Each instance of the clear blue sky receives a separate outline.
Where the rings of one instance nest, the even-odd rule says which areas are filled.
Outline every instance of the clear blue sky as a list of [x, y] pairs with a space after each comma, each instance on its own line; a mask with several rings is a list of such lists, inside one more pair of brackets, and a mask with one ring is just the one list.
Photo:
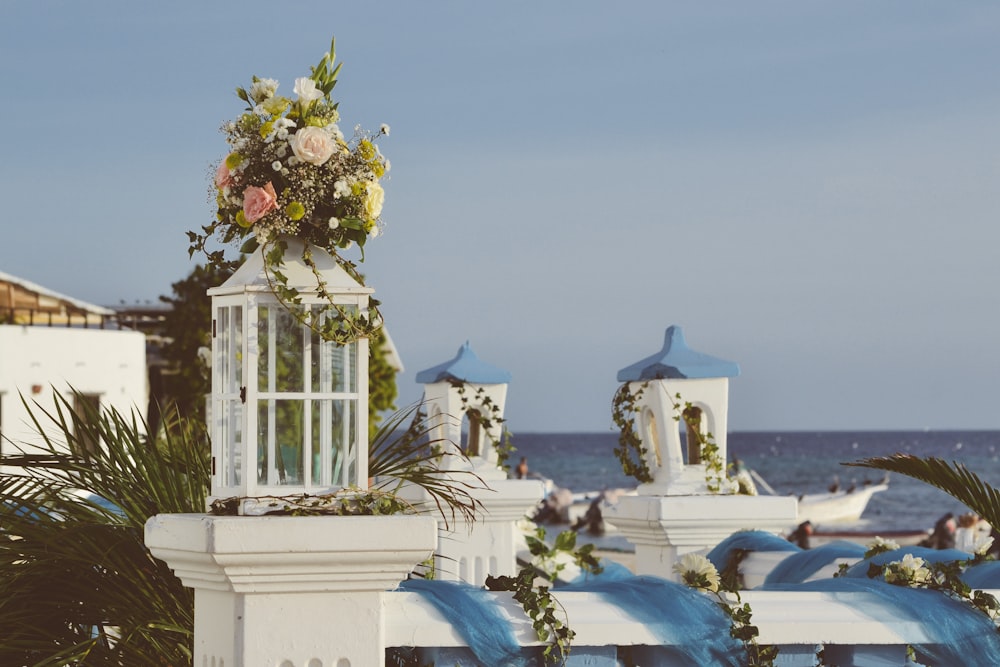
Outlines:
[[0, 1], [0, 96], [2, 229], [0, 269], [96, 304], [155, 300], [191, 270], [185, 233], [212, 219], [207, 177], [226, 147], [218, 127], [243, 109], [232, 91], [255, 75], [278, 78], [286, 94], [336, 37], [343, 70], [337, 89], [345, 126], [391, 124], [393, 134], [380, 145], [393, 164], [384, 213], [387, 233], [370, 244], [364, 270], [382, 300], [388, 324], [407, 368], [400, 381], [403, 403], [419, 398], [414, 373], [450, 358], [467, 338], [481, 358], [512, 372], [508, 421], [512, 431], [606, 431], [617, 370], [659, 350], [667, 325], [683, 325], [691, 347], [741, 363], [742, 373], [731, 385], [731, 430], [1000, 427], [1000, 77], [1000, 3], [951, 1], [579, 2], [160, 2]]

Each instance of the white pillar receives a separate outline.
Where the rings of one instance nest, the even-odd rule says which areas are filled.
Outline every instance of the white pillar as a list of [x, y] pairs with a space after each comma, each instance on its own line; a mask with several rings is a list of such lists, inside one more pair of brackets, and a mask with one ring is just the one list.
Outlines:
[[778, 533], [794, 523], [797, 515], [797, 500], [792, 497], [725, 495], [692, 495], [688, 496], [625, 496], [605, 512], [604, 519], [616, 527], [636, 547], [636, 574], [647, 574], [673, 580], [678, 579], [672, 568], [678, 559], [686, 553], [709, 550], [735, 532], [742, 530], [759, 530]]
[[195, 588], [195, 640], [193, 664], [198, 667], [382, 667], [385, 663], [384, 595], [405, 579], [414, 566], [431, 556], [437, 544], [436, 521], [430, 516], [244, 517], [179, 514], [154, 516], [146, 523], [145, 542], [154, 556], [166, 562], [187, 587]]

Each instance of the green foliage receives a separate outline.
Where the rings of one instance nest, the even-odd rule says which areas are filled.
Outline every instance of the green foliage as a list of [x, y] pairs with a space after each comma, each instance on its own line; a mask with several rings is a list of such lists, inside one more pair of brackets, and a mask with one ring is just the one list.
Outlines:
[[488, 590], [512, 592], [514, 600], [520, 603], [526, 615], [530, 618], [538, 640], [548, 644], [542, 653], [546, 663], [564, 663], [570, 654], [570, 645], [575, 634], [557, 614], [558, 602], [551, 594], [549, 585], [540, 582], [553, 582], [571, 561], [588, 573], [599, 574], [603, 569], [597, 558], [592, 555], [593, 545], [588, 544], [576, 549], [576, 532], [564, 531], [557, 536], [552, 547], [546, 545], [544, 528], [538, 527], [533, 535], [526, 536], [526, 542], [533, 557], [532, 563], [522, 567], [516, 576], [488, 576], [485, 583]]
[[[152, 442], [143, 436], [146, 427], [137, 416], [126, 417], [114, 412], [97, 414], [85, 401], [80, 412], [74, 412], [70, 400], [57, 395], [55, 407], [49, 411], [32, 406], [36, 426], [55, 429], [32, 453], [3, 457], [1, 465], [22, 467], [19, 474], [0, 474], [0, 627], [4, 627], [0, 650], [0, 665], [189, 665], [192, 658], [193, 596], [162, 562], [151, 557], [143, 542], [144, 524], [149, 517], [162, 512], [202, 512], [209, 482], [208, 441], [201, 427], [173, 412], [167, 414], [168, 426], [159, 440]], [[120, 509], [113, 509], [80, 490], [87, 489]], [[91, 442], [103, 442], [105, 447], [89, 448]]]
[[649, 483], [653, 481], [653, 476], [646, 462], [646, 458], [648, 451], [644, 446], [642, 440], [635, 430], [635, 414], [639, 411], [638, 402], [646, 387], [645, 383], [635, 394], [631, 392], [629, 383], [624, 383], [615, 393], [612, 403], [612, 418], [619, 431], [618, 445], [614, 450], [621, 464], [624, 473], [633, 477], [641, 483]]
[[380, 329], [370, 340], [369, 351], [369, 441], [374, 440], [378, 432], [378, 425], [386, 413], [396, 409], [395, 402], [398, 396], [398, 390], [396, 380], [397, 371], [389, 362], [388, 356], [387, 341], [384, 331]]
[[921, 458], [906, 454], [898, 453], [888, 457], [876, 457], [843, 464], [851, 466], [864, 467], [902, 474], [924, 482], [940, 489], [962, 503], [992, 526], [1000, 526], [1000, 490], [985, 482], [962, 464], [957, 462], [949, 463], [941, 459], [933, 457]]
[[211, 348], [210, 325], [212, 319], [211, 300], [206, 293], [209, 288], [219, 286], [232, 275], [232, 268], [196, 265], [186, 277], [172, 284], [172, 296], [160, 296], [160, 301], [171, 307], [165, 316], [163, 336], [169, 340], [163, 351], [168, 367], [163, 374], [163, 405], [172, 407], [185, 417], [205, 421], [205, 397], [211, 386], [209, 370], [199, 353], [200, 348]]

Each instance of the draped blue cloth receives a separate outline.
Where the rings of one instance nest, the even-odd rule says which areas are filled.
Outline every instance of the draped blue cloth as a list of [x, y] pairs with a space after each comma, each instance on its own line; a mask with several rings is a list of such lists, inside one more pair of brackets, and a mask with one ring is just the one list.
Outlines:
[[810, 550], [802, 550], [792, 554], [774, 567], [765, 579], [765, 584], [792, 583], [801, 583], [821, 569], [840, 558], [845, 558], [857, 560], [862, 558], [866, 550], [863, 546], [853, 542], [837, 540]]
[[513, 667], [526, 667], [531, 663], [522, 655], [522, 648], [514, 636], [510, 623], [502, 613], [494, 595], [486, 590], [463, 583], [437, 580], [413, 579], [402, 581], [397, 590], [417, 593], [434, 606], [461, 636], [478, 660], [485, 665], [509, 665]]
[[[559, 586], [558, 591], [594, 593], [646, 626], [663, 646], [660, 654], [678, 666], [701, 667], [708, 665], [723, 667], [742, 667], [746, 659], [742, 643], [729, 636], [730, 619], [711, 598], [686, 586], [651, 576], [636, 576], [622, 566], [607, 566], [602, 574], [581, 576], [576, 582]], [[398, 590], [417, 593], [434, 606], [457, 631], [479, 661], [484, 664], [526, 667], [532, 658], [524, 656], [492, 592], [463, 583], [414, 579], [402, 582]]]
[[559, 587], [558, 591], [574, 591], [596, 593], [606, 602], [618, 608], [650, 630], [661, 644], [663, 650], [658, 653], [672, 665], [699, 667], [709, 665], [721, 667], [740, 667], [746, 663], [746, 653], [742, 643], [730, 636], [730, 619], [712, 598], [684, 585], [653, 576], [635, 576], [623, 568], [614, 568], [608, 573], [579, 579], [574, 583]]
[[995, 667], [1000, 664], [1000, 637], [992, 621], [985, 615], [969, 605], [935, 591], [892, 585], [878, 579], [840, 577], [797, 584], [772, 584], [763, 586], [763, 590], [792, 591], [817, 591], [835, 594], [863, 593], [868, 595], [847, 597], [857, 610], [874, 620], [899, 619], [917, 622], [928, 636], [928, 641], [914, 645], [919, 661], [931, 667]]
[[762, 531], [751, 530], [736, 532], [721, 542], [707, 554], [707, 558], [711, 561], [720, 572], [726, 567], [733, 552], [738, 550], [754, 552], [801, 551], [799, 547], [776, 535]]
[[1000, 589], [1000, 561], [989, 561], [969, 567], [962, 576], [962, 580], [973, 589]]

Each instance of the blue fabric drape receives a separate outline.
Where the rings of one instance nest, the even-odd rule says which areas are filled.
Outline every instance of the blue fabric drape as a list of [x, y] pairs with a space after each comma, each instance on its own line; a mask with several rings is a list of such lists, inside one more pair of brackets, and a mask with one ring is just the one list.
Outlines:
[[720, 543], [707, 554], [707, 558], [711, 561], [720, 572], [725, 568], [733, 552], [739, 550], [754, 552], [792, 551], [802, 551], [799, 547], [776, 535], [762, 531], [740, 531], [731, 535]]
[[479, 661], [486, 665], [509, 665], [513, 667], [527, 667], [529, 663], [521, 654], [522, 648], [514, 636], [509, 622], [501, 612], [493, 595], [484, 589], [462, 583], [436, 580], [413, 579], [401, 582], [397, 590], [417, 593], [433, 605], [458, 632]]
[[996, 589], [1000, 588], [1000, 561], [989, 561], [969, 567], [962, 576], [963, 581], [973, 589]]
[[846, 541], [835, 541], [810, 550], [805, 550], [792, 554], [775, 566], [765, 579], [765, 584], [790, 583], [801, 583], [825, 566], [840, 558], [861, 559], [866, 551], [865, 547], [855, 543]]
[[637, 621], [642, 623], [653, 633], [664, 648], [663, 656], [669, 655], [672, 664], [693, 667], [715, 666], [722, 667], [740, 667], [746, 663], [746, 654], [742, 643], [730, 636], [730, 619], [713, 599], [684, 585], [653, 576], [623, 576], [621, 571], [614, 571], [606, 578], [600, 575], [578, 583], [561, 586], [558, 590], [598, 593], [604, 601], [619, 608]]
[[775, 584], [762, 586], [766, 590], [791, 591], [820, 591], [834, 594], [865, 593], [864, 597], [852, 596], [848, 599], [860, 611], [874, 620], [893, 618], [918, 622], [930, 639], [926, 642], [914, 645], [920, 662], [931, 667], [995, 667], [1000, 664], [1000, 635], [990, 619], [967, 604], [950, 598], [936, 591], [892, 585], [878, 579], [837, 577], [799, 584]]

